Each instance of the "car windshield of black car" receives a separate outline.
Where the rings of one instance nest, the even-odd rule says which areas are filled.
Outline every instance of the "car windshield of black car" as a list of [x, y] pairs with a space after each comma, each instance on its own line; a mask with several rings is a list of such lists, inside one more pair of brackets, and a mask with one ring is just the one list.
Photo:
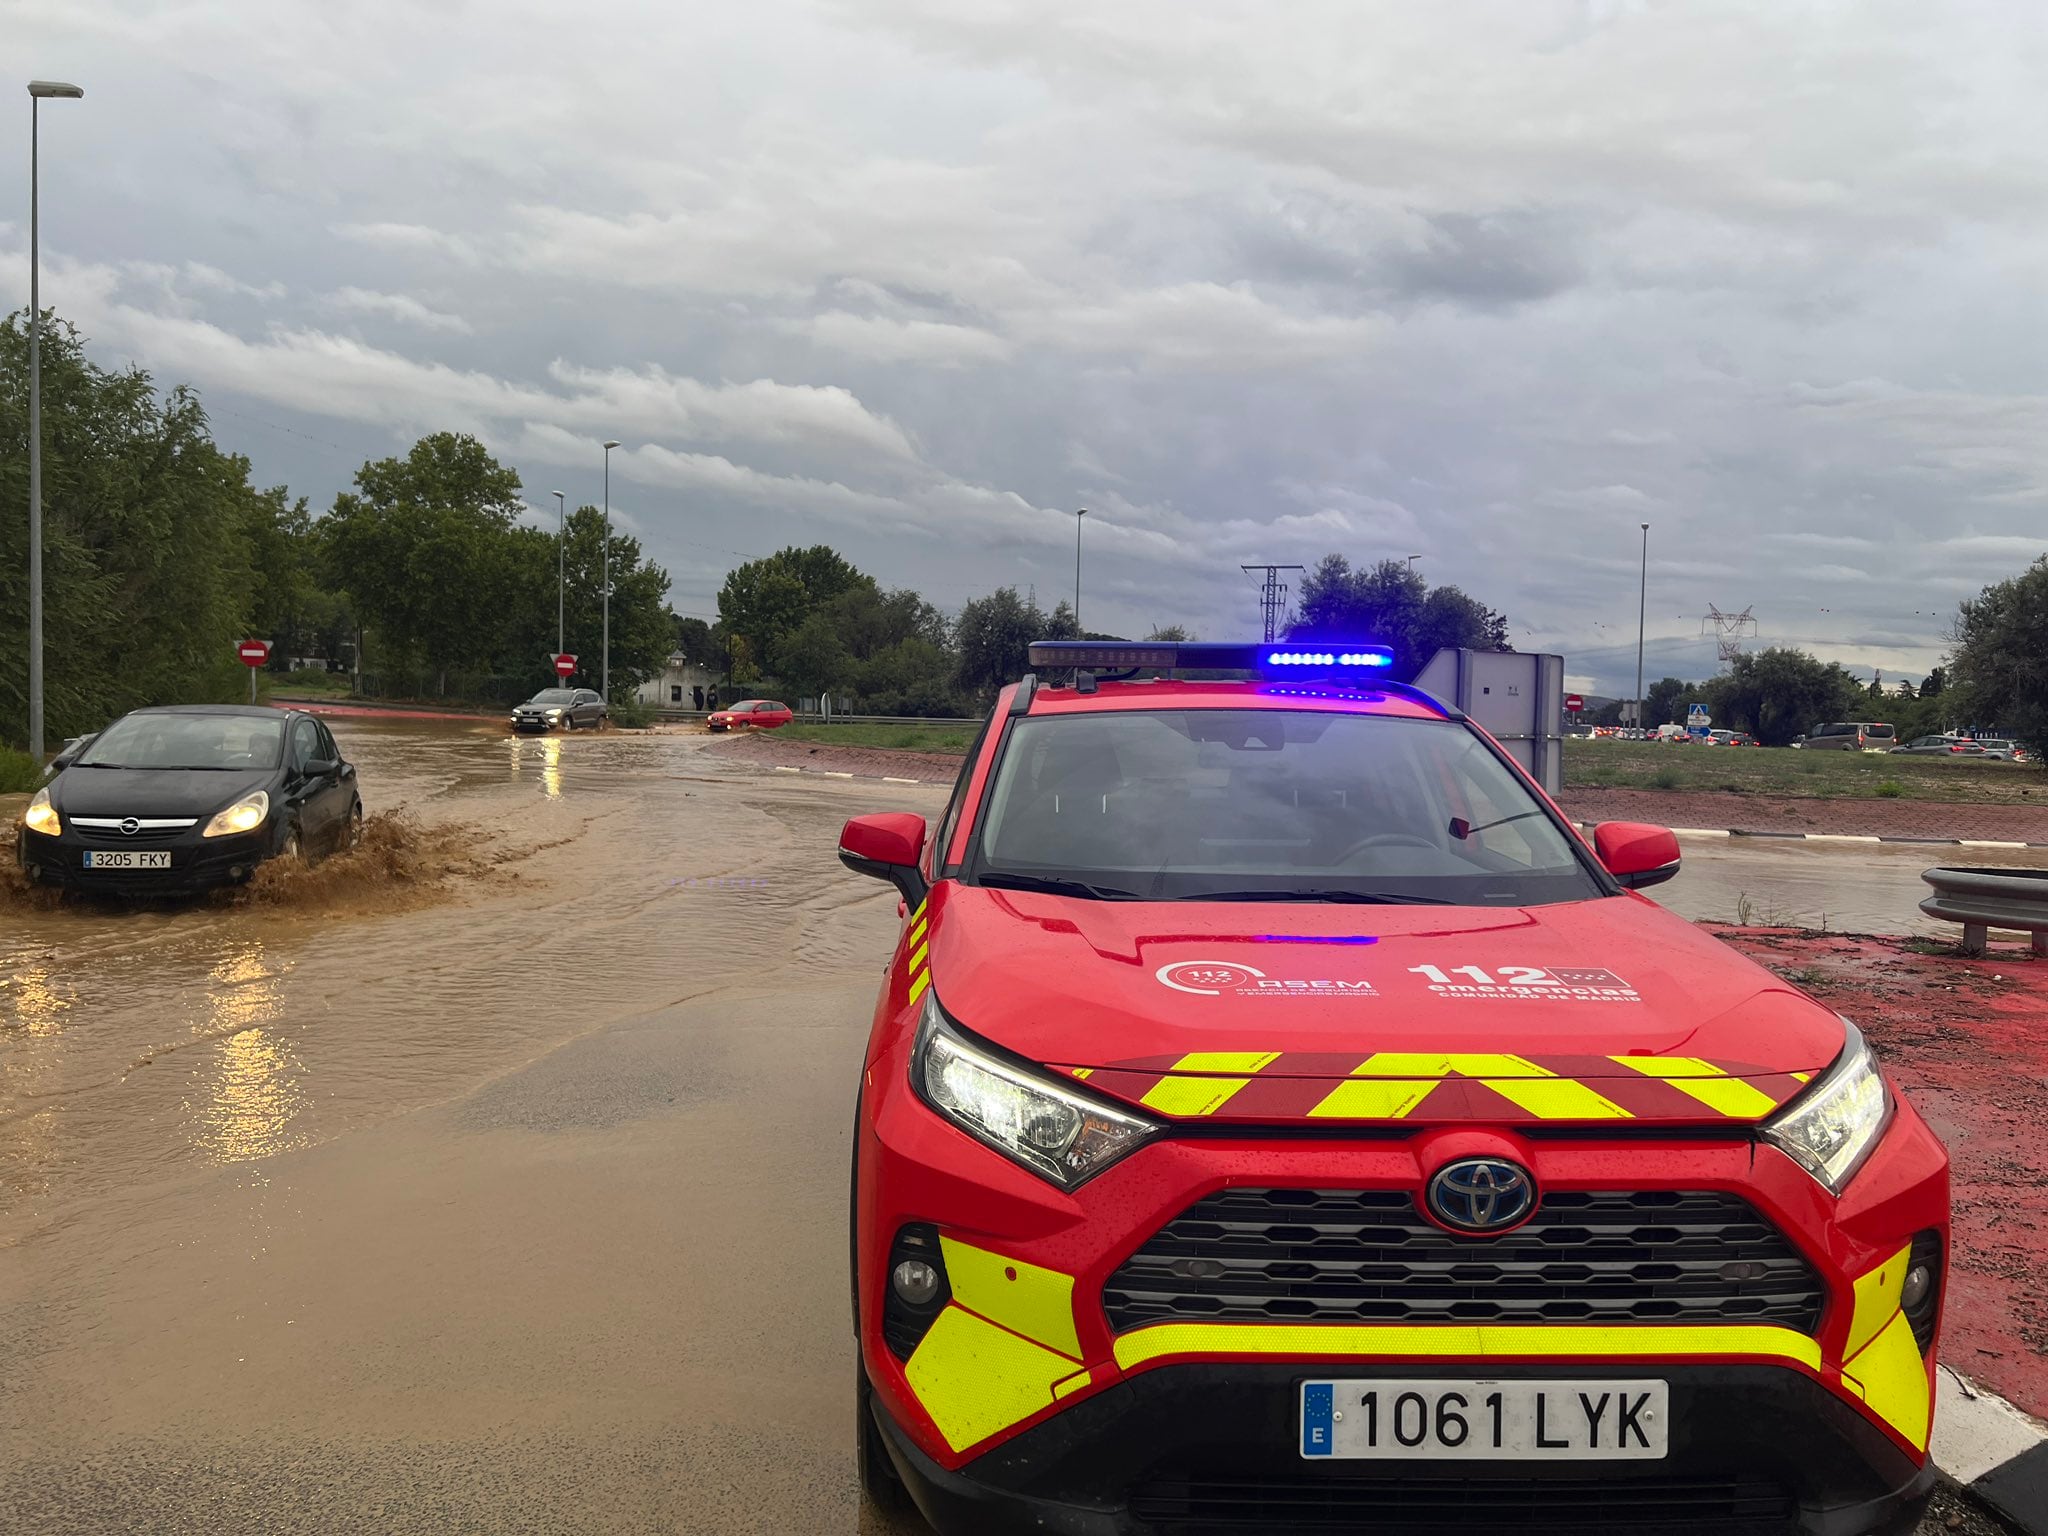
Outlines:
[[76, 765], [85, 767], [207, 771], [212, 770], [259, 770], [276, 768], [281, 758], [284, 721], [243, 716], [158, 714], [144, 712], [123, 717], [104, 730], [79, 757]]

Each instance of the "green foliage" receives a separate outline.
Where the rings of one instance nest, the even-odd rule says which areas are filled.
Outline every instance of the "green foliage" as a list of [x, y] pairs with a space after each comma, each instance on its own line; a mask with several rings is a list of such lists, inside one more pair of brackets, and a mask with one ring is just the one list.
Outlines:
[[1677, 678], [1668, 676], [1645, 688], [1645, 726], [1653, 729], [1662, 724], [1684, 724], [1689, 703], [1694, 702], [1695, 686]]
[[1870, 702], [1862, 686], [1838, 664], [1821, 662], [1808, 654], [1792, 648], [1776, 647], [1737, 656], [1730, 664], [1729, 671], [1709, 681], [1702, 690], [1717, 725], [1752, 732], [1767, 746], [1780, 746], [1828, 721], [1870, 717]]
[[720, 619], [730, 638], [734, 673], [737, 678], [755, 678], [772, 665], [779, 665], [778, 650], [817, 608], [856, 588], [874, 589], [875, 583], [828, 546], [821, 545], [807, 548], [788, 547], [762, 559], [746, 562], [730, 571], [718, 597]]
[[634, 729], [646, 728], [655, 722], [658, 712], [654, 706], [641, 703], [630, 691], [622, 693], [615, 687], [615, 697], [608, 705], [608, 718], [613, 725]]
[[1651, 787], [1661, 790], [1674, 790], [1680, 787], [1681, 777], [1675, 769], [1664, 768], [1651, 775], [1649, 781]]
[[[233, 699], [248, 687], [232, 648], [254, 620], [263, 584], [256, 569], [255, 534], [275, 518], [284, 493], [258, 493], [249, 483], [249, 463], [216, 447], [198, 397], [182, 387], [160, 393], [142, 370], [108, 371], [88, 361], [79, 332], [61, 320], [46, 319], [42, 342], [43, 465], [46, 734], [51, 740], [88, 731], [137, 704]], [[25, 740], [27, 619], [27, 318], [24, 312], [0, 321], [0, 507], [0, 652], [0, 735]]]
[[41, 767], [35, 758], [26, 752], [0, 745], [0, 794], [30, 793], [41, 784], [43, 776]]
[[1984, 588], [1978, 597], [1962, 602], [1955, 629], [1952, 680], [1962, 693], [1962, 714], [2030, 744], [2048, 743], [2048, 555], [2043, 555], [2018, 577]]
[[1028, 670], [1028, 647], [1032, 640], [1047, 638], [1048, 620], [1036, 604], [1020, 596], [1014, 587], [1003, 587], [983, 598], [966, 602], [954, 627], [958, 657], [957, 676], [960, 689], [984, 701]]
[[1302, 581], [1296, 620], [1288, 632], [1291, 640], [1366, 641], [1392, 646], [1395, 659], [1393, 676], [1402, 680], [1412, 679], [1439, 649], [1450, 647], [1503, 651], [1511, 649], [1506, 618], [1451, 585], [1433, 588], [1406, 561], [1384, 560], [1369, 569], [1354, 571], [1343, 555], [1327, 555]]
[[1905, 793], [1905, 786], [1897, 780], [1886, 780], [1879, 783], [1875, 788], [1874, 793], [1876, 797], [1890, 799], [1902, 798]]

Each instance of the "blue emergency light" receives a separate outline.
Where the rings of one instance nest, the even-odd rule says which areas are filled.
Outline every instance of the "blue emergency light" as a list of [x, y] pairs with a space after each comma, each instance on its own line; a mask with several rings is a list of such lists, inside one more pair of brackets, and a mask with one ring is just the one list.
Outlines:
[[1395, 662], [1391, 650], [1384, 646], [1317, 644], [1268, 644], [1189, 642], [1157, 642], [1042, 641], [1030, 643], [1028, 654], [1032, 667], [1104, 670], [1181, 670], [1240, 671], [1275, 677], [1365, 673], [1391, 668]]

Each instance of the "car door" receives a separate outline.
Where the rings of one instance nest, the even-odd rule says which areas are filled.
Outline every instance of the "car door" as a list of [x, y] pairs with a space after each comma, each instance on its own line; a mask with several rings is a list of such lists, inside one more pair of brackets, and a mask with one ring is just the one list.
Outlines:
[[311, 771], [321, 760], [317, 726], [310, 716], [295, 716], [288, 732], [285, 795], [288, 812], [297, 823], [302, 848], [309, 851], [323, 846], [330, 834], [329, 813], [325, 802], [326, 778]]
[[339, 848], [345, 844], [351, 833], [350, 823], [357, 794], [355, 766], [344, 759], [340, 749], [325, 725], [318, 720], [314, 722], [321, 759], [334, 765], [333, 771], [325, 776], [325, 785], [320, 794], [332, 846]]
[[582, 690], [579, 695], [579, 703], [584, 723], [593, 728], [602, 724], [605, 714], [605, 709], [601, 698], [594, 690]]

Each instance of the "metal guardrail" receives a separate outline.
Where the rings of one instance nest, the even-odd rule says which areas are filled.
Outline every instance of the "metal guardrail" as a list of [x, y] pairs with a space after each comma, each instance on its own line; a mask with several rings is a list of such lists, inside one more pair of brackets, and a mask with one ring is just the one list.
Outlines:
[[1962, 951], [1972, 955], [1983, 955], [1991, 928], [2029, 933], [2033, 954], [2048, 956], [2048, 870], [1934, 867], [1923, 872], [1922, 878], [1934, 892], [1920, 903], [1920, 910], [1932, 918], [1963, 924]]

